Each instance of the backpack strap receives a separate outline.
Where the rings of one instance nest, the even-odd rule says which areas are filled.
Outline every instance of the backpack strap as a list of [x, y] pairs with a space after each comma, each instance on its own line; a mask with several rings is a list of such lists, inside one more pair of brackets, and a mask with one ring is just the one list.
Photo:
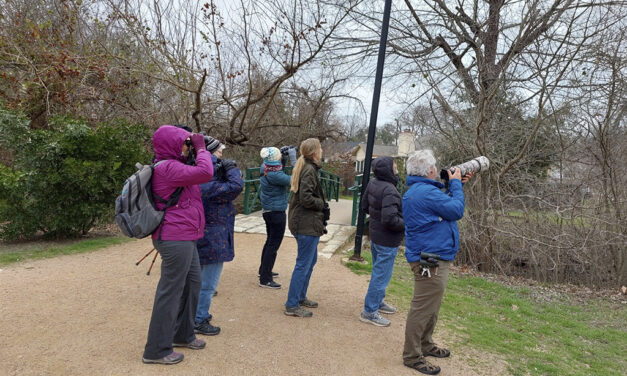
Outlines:
[[[177, 204], [183, 191], [184, 187], [178, 187], [170, 196], [167, 200], [159, 196], [153, 192], [153, 196], [161, 203], [166, 203], [163, 209], [164, 213], [169, 208]], [[165, 213], [159, 225], [159, 235], [158, 240], [163, 240], [161, 239], [162, 227], [163, 222], [165, 219]], [[160, 164], [165, 161], [160, 161], [153, 165], [153, 169]]]

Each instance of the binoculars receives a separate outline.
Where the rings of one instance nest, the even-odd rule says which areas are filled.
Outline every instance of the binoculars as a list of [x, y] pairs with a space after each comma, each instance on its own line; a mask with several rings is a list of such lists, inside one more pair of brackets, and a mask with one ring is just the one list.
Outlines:
[[291, 165], [294, 166], [296, 162], [297, 158], [297, 148], [293, 146], [289, 145], [290, 146], [284, 146], [280, 148], [280, 151], [282, 155], [282, 162], [285, 166], [287, 161], [289, 159]]
[[420, 264], [425, 267], [430, 267], [437, 268], [439, 265], [439, 260], [441, 260], [440, 255], [431, 253], [424, 252], [420, 252]]
[[489, 168], [489, 160], [484, 156], [480, 156], [464, 163], [450, 167], [451, 168], [442, 169], [440, 173], [440, 178], [445, 181], [449, 180], [448, 172], [449, 170], [452, 174], [455, 170], [455, 168], [459, 168], [462, 176], [463, 176], [471, 172], [479, 172], [485, 170]]

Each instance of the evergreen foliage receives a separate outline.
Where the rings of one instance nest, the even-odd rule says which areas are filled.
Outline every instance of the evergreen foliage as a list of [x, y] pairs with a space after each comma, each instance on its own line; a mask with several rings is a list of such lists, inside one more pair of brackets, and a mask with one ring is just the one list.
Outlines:
[[50, 128], [33, 130], [28, 128], [29, 120], [24, 116], [0, 108], [0, 147], [11, 152], [13, 156], [13, 165], [0, 165], [0, 237], [4, 239], [31, 238], [40, 231], [47, 237], [56, 238], [76, 237], [87, 233], [95, 224], [111, 222], [115, 200], [126, 178], [135, 171], [135, 162], [148, 162], [149, 154], [144, 145], [150, 134], [143, 125], [117, 121], [90, 128], [84, 121], [63, 117], [54, 118], [50, 123]]

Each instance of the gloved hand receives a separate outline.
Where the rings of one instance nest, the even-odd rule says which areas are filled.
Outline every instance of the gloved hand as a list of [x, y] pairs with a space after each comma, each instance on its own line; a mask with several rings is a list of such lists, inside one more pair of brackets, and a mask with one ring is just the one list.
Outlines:
[[289, 157], [290, 162], [292, 166], [294, 166], [296, 162], [297, 156], [297, 151], [295, 147], [290, 145], [288, 146], [283, 146], [280, 150], [281, 153], [283, 157]]
[[236, 163], [234, 160], [230, 159], [225, 159], [223, 160], [222, 161], [222, 168], [224, 169], [225, 173], [229, 171], [229, 170], [237, 167]]
[[201, 150], [205, 148], [205, 144], [204, 137], [202, 134], [197, 133], [193, 133], [190, 138], [191, 142], [193, 146], [196, 151]]
[[293, 166], [296, 164], [297, 156], [297, 150], [295, 147], [291, 147], [288, 151], [289, 158], [292, 166]]

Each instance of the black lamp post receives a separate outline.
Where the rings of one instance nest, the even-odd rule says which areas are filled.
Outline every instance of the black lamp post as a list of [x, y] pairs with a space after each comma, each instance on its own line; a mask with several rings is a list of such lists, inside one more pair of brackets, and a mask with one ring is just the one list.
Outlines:
[[[386, 47], [391, 9], [391, 0], [385, 0], [381, 36], [379, 48], [374, 90], [371, 111], [365, 159], [362, 182], [361, 193], [360, 197], [363, 197], [369, 180], [376, 128], [384, 64]], [[358, 216], [357, 229], [355, 240], [354, 254], [350, 258], [350, 260], [362, 261], [361, 252], [364, 222], [365, 222], [365, 214], [360, 207]]]

